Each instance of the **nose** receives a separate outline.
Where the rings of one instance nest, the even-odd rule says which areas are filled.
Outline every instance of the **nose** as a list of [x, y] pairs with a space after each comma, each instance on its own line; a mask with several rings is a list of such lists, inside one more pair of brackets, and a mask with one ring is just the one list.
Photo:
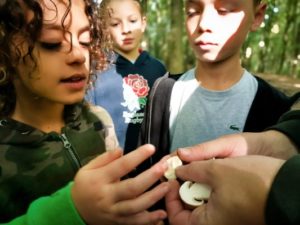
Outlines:
[[201, 32], [211, 32], [213, 27], [214, 22], [215, 23], [214, 19], [216, 18], [214, 7], [215, 6], [205, 6], [203, 10], [201, 16], [199, 20], [199, 25], [198, 25]]
[[122, 33], [125, 34], [132, 32], [131, 31], [131, 27], [129, 23], [128, 22], [124, 22], [123, 24], [122, 22]]
[[89, 50], [82, 46], [77, 42], [78, 43], [72, 43], [72, 46], [69, 52], [68, 51], [67, 62], [69, 64], [84, 64], [86, 61], [86, 52]]

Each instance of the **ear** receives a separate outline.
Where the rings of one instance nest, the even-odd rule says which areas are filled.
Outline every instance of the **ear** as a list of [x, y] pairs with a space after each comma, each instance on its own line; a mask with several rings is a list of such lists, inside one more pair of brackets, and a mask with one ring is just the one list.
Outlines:
[[141, 29], [144, 34], [147, 24], [147, 20], [145, 16], [143, 16], [142, 19], [142, 29]]
[[260, 3], [257, 7], [256, 5], [255, 11], [254, 20], [251, 26], [251, 31], [255, 31], [259, 28], [261, 24], [264, 20], [265, 13], [267, 6], [267, 4], [265, 3]]

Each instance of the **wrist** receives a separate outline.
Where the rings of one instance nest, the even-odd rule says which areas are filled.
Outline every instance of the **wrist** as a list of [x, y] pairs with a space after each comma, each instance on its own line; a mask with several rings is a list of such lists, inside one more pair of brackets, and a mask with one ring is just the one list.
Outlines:
[[261, 143], [258, 145], [262, 147], [259, 150], [258, 154], [274, 157], [276, 158], [287, 159], [291, 157], [296, 154], [297, 154], [297, 149], [296, 147], [290, 139], [284, 134], [278, 131], [274, 130], [270, 130], [268, 131], [262, 132], [261, 135], [257, 135], [258, 137], [258, 141]]

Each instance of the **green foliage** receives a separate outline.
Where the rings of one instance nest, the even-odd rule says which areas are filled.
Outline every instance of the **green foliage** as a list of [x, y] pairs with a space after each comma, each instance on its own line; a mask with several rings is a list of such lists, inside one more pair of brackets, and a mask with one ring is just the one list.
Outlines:
[[[254, 71], [268, 73], [283, 74], [300, 78], [300, 21], [299, 17], [300, 13], [300, 2], [296, 0], [274, 0], [269, 2], [265, 18], [264, 25], [260, 30], [250, 35], [244, 46], [244, 53], [247, 48], [251, 48], [253, 53], [249, 59], [243, 54], [243, 61], [247, 68], [251, 68]], [[262, 45], [264, 42], [264, 47], [260, 47], [260, 43]]]
[[[242, 56], [243, 64], [251, 71], [256, 72], [282, 74], [300, 78], [300, 0], [267, 0], [268, 6], [263, 27], [255, 32], [250, 34], [243, 47], [243, 52]], [[184, 28], [184, 9], [181, 10], [182, 16], [173, 13], [174, 9], [174, 4], [183, 6], [178, 2], [184, 0], [167, 0], [145, 1], [147, 10], [146, 14], [148, 19], [148, 24], [146, 36], [147, 48], [153, 55], [164, 61], [169, 68], [176, 68], [171, 64], [182, 64], [182, 66], [177, 68], [182, 68], [182, 71], [170, 71], [176, 73], [182, 72], [194, 66], [194, 58], [190, 48], [189, 49], [187, 38], [184, 31], [181, 35], [179, 30], [177, 35], [174, 34], [174, 26]], [[181, 48], [183, 59], [178, 58], [178, 53], [174, 58], [174, 54], [176, 46]], [[246, 51], [249, 55], [251, 49], [251, 56], [246, 57]], [[169, 43], [177, 43], [173, 45]], [[178, 46], [180, 42], [182, 46]]]

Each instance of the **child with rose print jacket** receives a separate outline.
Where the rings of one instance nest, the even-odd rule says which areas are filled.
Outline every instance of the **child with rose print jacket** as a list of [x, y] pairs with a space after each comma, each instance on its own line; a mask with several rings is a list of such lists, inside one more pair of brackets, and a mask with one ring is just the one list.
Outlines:
[[103, 72], [97, 76], [94, 87], [90, 89], [86, 96], [86, 98], [90, 103], [104, 107], [112, 117], [119, 142], [125, 153], [130, 151], [136, 148], [139, 131], [144, 117], [144, 111], [150, 89], [156, 79], [166, 73], [166, 68], [160, 61], [150, 56], [148, 52], [140, 50], [140, 43], [146, 27], [146, 19], [139, 1], [135, 0], [102, 0], [101, 7], [105, 9], [109, 14], [108, 27], [113, 43], [115, 53], [112, 57], [112, 64]]

